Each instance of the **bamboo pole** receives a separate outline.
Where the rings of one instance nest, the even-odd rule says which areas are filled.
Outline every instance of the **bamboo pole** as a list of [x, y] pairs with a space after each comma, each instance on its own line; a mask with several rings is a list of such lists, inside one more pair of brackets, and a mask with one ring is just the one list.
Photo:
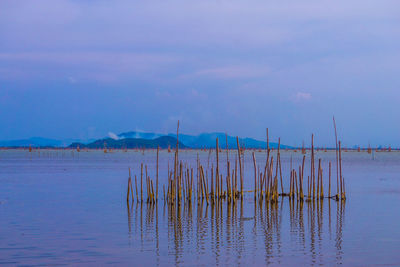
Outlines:
[[145, 179], [146, 185], [147, 198], [146, 201], [148, 204], [149, 200], [149, 183], [147, 175], [146, 177], [146, 181]]
[[241, 184], [240, 185], [241, 189], [240, 190], [240, 195], [242, 199], [243, 197], [243, 182], [242, 167], [240, 146], [238, 136], [237, 139], [237, 146], [239, 161], [240, 180]]
[[323, 181], [323, 170], [321, 167], [320, 181], [321, 179], [320, 184], [320, 188], [321, 186], [320, 193], [320, 198], [323, 199], [324, 197]]
[[264, 181], [263, 176], [264, 176], [262, 172], [260, 172], [259, 175], [259, 179], [258, 186], [259, 190], [257, 191], [259, 191], [258, 196], [259, 194], [259, 199], [262, 200], [263, 196], [263, 187]]
[[147, 196], [147, 201], [148, 203], [149, 195], [149, 185], [148, 176], [147, 167], [147, 163], [145, 166], [145, 172], [146, 182]]
[[220, 197], [223, 198], [224, 197], [223, 184], [223, 178], [221, 173], [220, 176], [220, 183], [219, 183], [221, 188], [220, 189], [220, 195], [221, 193]]
[[179, 142], [178, 140], [179, 136], [179, 121], [178, 119], [177, 128], [177, 138], [176, 136], [177, 141], [175, 150], [174, 161], [174, 176], [173, 183], [176, 183], [177, 177], [177, 171], [178, 165], [177, 167], [179, 156], [178, 158], [179, 148], [179, 144], [178, 146]]
[[156, 162], [157, 160], [156, 165], [156, 201], [158, 201], [158, 192], [159, 176], [158, 178], [159, 174], [159, 146], [157, 146], [157, 158]]
[[235, 178], [234, 178], [235, 176], [234, 169], [232, 169], [231, 182], [231, 196], [232, 200], [235, 200], [235, 180], [234, 182]]
[[254, 198], [256, 201], [257, 193], [257, 176], [256, 163], [255, 152], [253, 151], [252, 155], [253, 159], [254, 171]]
[[295, 181], [296, 195], [297, 199], [299, 199], [299, 192], [298, 181], [298, 177], [296, 171], [294, 170]]
[[135, 174], [135, 182], [136, 194], [136, 198], [138, 202], [139, 200], [138, 190], [137, 183], [137, 177]]
[[337, 177], [337, 194], [339, 197], [339, 171], [338, 154], [338, 144], [337, 135], [336, 124], [334, 116], [333, 117], [333, 121], [335, 134], [336, 148], [336, 161]]
[[180, 163], [180, 170], [178, 178], [178, 183], [179, 181], [178, 185], [180, 197], [179, 195], [179, 201], [182, 201], [183, 198], [183, 201], [185, 196], [184, 192], [183, 171], [183, 165], [181, 160]]
[[343, 191], [344, 199], [346, 199], [346, 195], [345, 182], [345, 181], [343, 177]]
[[315, 158], [314, 151], [314, 136], [312, 133], [312, 143], [311, 150], [312, 148], [311, 157], [311, 181], [310, 181], [312, 185], [312, 197], [314, 200], [315, 196], [315, 169], [314, 156]]
[[[263, 179], [265, 186], [264, 185], [264, 189], [267, 193], [267, 183], [269, 172], [269, 147], [267, 150], [267, 156], [266, 163], [264, 169], [264, 175]], [[260, 193], [263, 194], [263, 192]], [[267, 147], [269, 146], [268, 144]]]
[[151, 191], [151, 201], [149, 202], [154, 203], [155, 202], [154, 197], [154, 193], [153, 182], [151, 179], [150, 181], [151, 187], [150, 185]]
[[279, 146], [280, 146], [278, 142], [278, 150], [277, 154], [276, 167], [274, 179], [274, 191], [273, 196], [275, 200], [275, 197], [277, 197], [276, 194], [278, 190], [277, 188], [278, 184], [277, 180], [278, 176], [279, 166]]
[[152, 198], [151, 182], [151, 181], [150, 177], [147, 178], [148, 184], [147, 182], [148, 186], [148, 202], [151, 202]]
[[343, 187], [343, 182], [342, 171], [342, 167], [341, 150], [341, 141], [339, 141], [339, 164], [340, 178], [339, 176], [340, 180], [340, 194], [342, 199], [346, 198], [345, 197], [343, 193], [344, 192]]
[[303, 180], [304, 178], [304, 173], [305, 163], [306, 157], [304, 154], [302, 163], [301, 176]]
[[[278, 139], [278, 143], [277, 160], [277, 165], [279, 162], [279, 172], [280, 176], [281, 188], [281, 192], [283, 196], [284, 194], [283, 184], [282, 173], [281, 165], [280, 156], [280, 138]], [[278, 169], [278, 164], [277, 167]]]
[[201, 172], [203, 183], [204, 189], [204, 193], [206, 200], [208, 206], [209, 203], [208, 196], [208, 192], [206, 184], [206, 180], [205, 179], [203, 167], [201, 165]]
[[289, 195], [288, 193], [289, 198], [291, 198], [292, 190], [292, 186], [293, 174], [293, 170], [290, 171], [289, 186]]
[[129, 169], [129, 181], [131, 194], [132, 200], [133, 203], [134, 201], [133, 188], [132, 184], [131, 173], [130, 167]]
[[143, 163], [141, 163], [141, 202], [143, 202]]
[[130, 188], [130, 182], [131, 178], [129, 176], [128, 180], [127, 195], [127, 202], [129, 202], [129, 198]]
[[211, 172], [211, 200], [214, 201], [214, 181], [213, 181], [214, 179], [213, 174], [214, 176], [213, 171], [213, 167], [212, 165]]
[[235, 158], [235, 197], [236, 199], [238, 192], [237, 194], [238, 190], [237, 181], [238, 180], [237, 173], [237, 164], [238, 166], [237, 162], [237, 158]]
[[[220, 186], [219, 175], [219, 145], [218, 141], [219, 141], [217, 137], [216, 140], [216, 174], [215, 172], [216, 176], [216, 179], [218, 179], [218, 183], [220, 187], [221, 185]], [[221, 194], [221, 192], [219, 189], [219, 193]], [[222, 180], [221, 183], [222, 185]]]
[[191, 168], [191, 172], [190, 185], [190, 199], [189, 199], [191, 203], [192, 197], [193, 183], [193, 176], [194, 178], [193, 172], [193, 168]]
[[215, 189], [216, 197], [215, 195], [216, 199], [219, 199], [220, 193], [219, 178], [216, 174], [215, 176], [215, 187], [216, 191]]
[[328, 196], [330, 199], [331, 195], [331, 162], [329, 162], [329, 185]]
[[171, 197], [171, 192], [172, 194], [171, 189], [171, 173], [172, 172], [168, 171], [168, 175], [166, 176], [168, 176], [168, 180], [167, 193], [167, 200], [170, 201]]
[[302, 171], [303, 173], [303, 171], [300, 165], [299, 167], [299, 177], [300, 193], [300, 200], [303, 200], [304, 198], [304, 179]]
[[231, 195], [232, 191], [232, 187], [230, 173], [230, 163], [231, 162], [227, 161], [227, 168], [228, 172], [227, 176], [228, 186], [227, 191], [228, 189], [228, 198], [230, 198], [232, 194]]
[[317, 198], [320, 198], [320, 183], [321, 167], [321, 159], [319, 159], [318, 171], [317, 184]]
[[228, 137], [226, 132], [225, 136], [226, 134], [226, 146], [227, 162], [227, 176], [231, 177], [230, 176], [229, 160], [229, 152]]
[[208, 174], [206, 169], [205, 183], [206, 185], [205, 184], [206, 188], [206, 194], [207, 192], [206, 196], [208, 199], [209, 195], [209, 193], [208, 189], [209, 191], [208, 187], [209, 189], [208, 182]]
[[267, 195], [266, 199], [269, 200], [270, 200], [271, 197], [273, 193], [272, 182], [273, 165], [274, 161], [273, 163], [274, 159], [272, 155], [271, 157], [270, 164], [268, 172], [268, 182]]
[[185, 172], [183, 170], [183, 168], [180, 175], [181, 179], [180, 183], [182, 192], [182, 199], [185, 200], [185, 185], [184, 174]]

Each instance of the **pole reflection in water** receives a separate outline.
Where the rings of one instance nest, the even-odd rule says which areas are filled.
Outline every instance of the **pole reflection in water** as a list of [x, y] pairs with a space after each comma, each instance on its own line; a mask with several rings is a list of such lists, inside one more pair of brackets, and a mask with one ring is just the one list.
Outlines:
[[[305, 264], [309, 265], [326, 264], [342, 264], [343, 231], [345, 218], [345, 200], [335, 201], [327, 199], [304, 201], [299, 201], [293, 198], [280, 198], [277, 202], [263, 201], [255, 201], [246, 198], [236, 201], [226, 201], [222, 200], [212, 201], [208, 204], [200, 199], [195, 205], [190, 202], [162, 204], [148, 203], [127, 203], [128, 238], [129, 246], [136, 253], [147, 252], [154, 253], [153, 264], [160, 266], [173, 264], [177, 266], [202, 264], [207, 265], [284, 264]], [[163, 215], [160, 219], [158, 215], [159, 208]]]

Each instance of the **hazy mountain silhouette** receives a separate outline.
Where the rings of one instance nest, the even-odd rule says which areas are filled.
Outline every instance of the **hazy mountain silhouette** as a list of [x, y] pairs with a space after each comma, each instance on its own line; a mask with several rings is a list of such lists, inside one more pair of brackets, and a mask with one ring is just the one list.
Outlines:
[[[127, 149], [136, 148], [157, 148], [158, 145], [161, 148], [175, 148], [177, 142], [176, 138], [167, 136], [164, 136], [153, 139], [133, 138], [128, 138], [120, 139], [116, 140], [111, 138], [101, 139], [95, 141], [88, 144], [74, 143], [69, 146], [71, 148], [75, 148], [79, 146], [81, 148], [99, 149], [106, 148], [122, 149], [127, 148]], [[186, 148], [186, 146], [179, 141], [179, 148]]]
[[[163, 134], [147, 132], [130, 131], [119, 134], [118, 139], [106, 138], [95, 140], [84, 141], [75, 139], [60, 140], [38, 137], [34, 137], [27, 139], [0, 141], [0, 147], [27, 147], [31, 145], [33, 147], [75, 147], [79, 145], [82, 148], [103, 148], [105, 142], [107, 147], [112, 148], [156, 148], [158, 144], [162, 148], [167, 148], [169, 144], [171, 148], [174, 148], [176, 144], [176, 134]], [[215, 148], [216, 144], [216, 138], [219, 138], [219, 148], [226, 148], [226, 137], [225, 133], [216, 133], [204, 133], [196, 135], [179, 134], [179, 146], [182, 148]], [[239, 138], [240, 147], [251, 148], [266, 148], [267, 146], [266, 142], [250, 138]], [[228, 147], [236, 150], [237, 146], [236, 136], [228, 136]], [[270, 142], [270, 148], [277, 148], [278, 144], [274, 142]], [[281, 148], [292, 148], [292, 147], [281, 144]]]
[[[219, 142], [219, 148], [226, 148], [226, 137], [225, 133], [203, 133], [199, 135], [194, 136], [196, 135], [179, 134], [179, 141], [185, 145], [192, 148], [215, 148], [216, 144], [216, 139], [218, 136]], [[117, 135], [121, 138], [135, 138], [152, 139], [162, 136], [164, 135], [156, 133], [152, 133], [138, 132], [133, 131], [131, 132], [127, 132]], [[251, 138], [239, 138], [240, 147], [241, 146], [248, 148], [267, 148], [267, 142], [258, 140]], [[228, 147], [233, 149], [237, 149], [237, 144], [236, 137], [228, 135]], [[274, 142], [270, 142], [270, 148], [277, 148], [278, 144]], [[281, 143], [281, 148], [291, 148], [290, 146], [282, 145]], [[176, 138], [176, 134], [169, 134], [167, 135]]]

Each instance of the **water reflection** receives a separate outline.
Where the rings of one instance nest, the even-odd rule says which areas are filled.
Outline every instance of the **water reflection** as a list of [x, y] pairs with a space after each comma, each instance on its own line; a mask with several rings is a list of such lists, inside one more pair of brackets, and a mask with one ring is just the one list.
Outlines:
[[[128, 243], [134, 239], [140, 241], [140, 251], [153, 251], [157, 266], [167, 261], [178, 266], [200, 262], [204, 264], [225, 265], [231, 264], [240, 265], [244, 263], [259, 264], [279, 264], [300, 262], [307, 265], [328, 264], [342, 264], [343, 246], [343, 231], [345, 219], [345, 201], [322, 200], [305, 202], [296, 200], [292, 198], [281, 198], [278, 202], [241, 200], [236, 202], [218, 201], [207, 203], [201, 200], [197, 203], [185, 202], [181, 204], [127, 203], [128, 233]], [[158, 211], [163, 212], [159, 223]], [[129, 245], [138, 250], [138, 244]], [[300, 260], [295, 257], [301, 256]]]

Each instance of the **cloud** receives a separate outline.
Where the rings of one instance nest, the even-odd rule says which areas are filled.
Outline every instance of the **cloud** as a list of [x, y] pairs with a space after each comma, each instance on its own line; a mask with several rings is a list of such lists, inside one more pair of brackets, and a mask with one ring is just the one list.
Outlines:
[[201, 76], [220, 79], [251, 78], [261, 77], [267, 75], [270, 71], [270, 69], [265, 67], [245, 66], [227, 66], [223, 67], [220, 67], [204, 69], [196, 71], [192, 76]]
[[303, 102], [311, 100], [312, 96], [310, 93], [302, 92], [298, 92], [292, 96], [292, 100], [295, 102]]
[[258, 0], [242, 1], [238, 0], [228, 1], [215, 1], [211, 0], [199, 1], [176, 0], [168, 1], [133, 1], [123, 0], [108, 2], [110, 1], [40, 0], [3, 0], [0, 12], [0, 22], [4, 31], [0, 30], [4, 44], [23, 46], [54, 48], [99, 47], [145, 45], [182, 46], [205, 47], [211, 45], [227, 45], [234, 47], [239, 45], [260, 47], [272, 44], [278, 44], [289, 41], [309, 31], [311, 27], [301, 27], [303, 23], [318, 21], [312, 28], [317, 30], [321, 22], [334, 22], [339, 20], [343, 22], [398, 19], [398, 0], [381, 0], [378, 5], [375, 0], [355, 0], [351, 1], [339, 0], [334, 2], [313, 0], [295, 1], [262, 1]]
[[[370, 45], [374, 50], [376, 40], [387, 40], [385, 45], [397, 49], [400, 42], [397, 11], [400, 3], [394, 0], [375, 1], [371, 0], [338, 1], [332, 2], [312, 0], [296, 1], [269, 1], [251, 0], [244, 2], [239, 0], [203, 1], [172, 0], [167, 2], [150, 0], [145, 2], [122, 0], [113, 1], [39, 0], [2, 0], [0, 11], [0, 35], [3, 39], [0, 43], [0, 58], [4, 65], [13, 66], [13, 72], [32, 78], [36, 77], [43, 80], [73, 76], [81, 82], [85, 80], [107, 82], [135, 79], [168, 82], [183, 77], [185, 82], [195, 77], [226, 80], [245, 78], [249, 79], [267, 76], [271, 69], [285, 68], [289, 65], [296, 65], [300, 61], [309, 61], [321, 55], [333, 54], [340, 56], [352, 49], [356, 51], [365, 50]], [[53, 73], [58, 70], [64, 72], [58, 76]]]
[[111, 139], [118, 140], [120, 139], [115, 133], [111, 132], [109, 132], [108, 135]]
[[[1, 64], [8, 65], [12, 65], [14, 69], [13, 73], [17, 78], [28, 77], [32, 79], [40, 77], [45, 73], [52, 73], [50, 80], [58, 77], [55, 72], [59, 73], [59, 78], [65, 79], [65, 75], [70, 75], [68, 79], [68, 83], [74, 83], [79, 80], [102, 81], [111, 81], [126, 80], [133, 77], [150, 79], [149, 77], [154, 78], [155, 75], [163, 72], [180, 61], [179, 57], [171, 55], [158, 53], [152, 53], [112, 52], [102, 51], [104, 52], [18, 52], [0, 53], [0, 71], [1, 69]], [[11, 72], [10, 68], [7, 73]], [[22, 69], [25, 71], [17, 71]]]
[[76, 65], [87, 64], [117, 66], [121, 69], [126, 69], [131, 68], [145, 70], [150, 68], [156, 65], [165, 64], [178, 61], [177, 57], [164, 54], [148, 53], [117, 52], [86, 52], [28, 52], [0, 53], [0, 59], [3, 60], [29, 62], [37, 62], [35, 63], [45, 62], [59, 64], [67, 64]]
[[[97, 127], [95, 132], [106, 134], [111, 128], [122, 132], [127, 125], [157, 131], [162, 127], [173, 132], [178, 118], [182, 119], [182, 129], [190, 131], [220, 130], [250, 135], [266, 125], [287, 133], [286, 137], [296, 141], [301, 131], [308, 132], [313, 125], [324, 126], [320, 122], [333, 114], [344, 117], [343, 124], [353, 127], [355, 120], [364, 122], [352, 136], [357, 143], [371, 125], [377, 126], [376, 139], [391, 140], [392, 144], [398, 142], [396, 125], [389, 124], [400, 115], [396, 110], [389, 110], [399, 98], [400, 79], [398, 73], [400, 37], [399, 16], [400, 2], [396, 0], [342, 0], [332, 1], [310, 0], [297, 1], [241, 0], [170, 0], [166, 1], [108, 0], [0, 0], [0, 99], [11, 99], [0, 106], [0, 112], [10, 116], [0, 116], [0, 136], [28, 133], [40, 135], [44, 131], [60, 135], [69, 135], [90, 125]], [[294, 120], [294, 114], [313, 124], [299, 123], [295, 134], [293, 125], [301, 120]], [[53, 127], [61, 118], [74, 123]], [[271, 114], [277, 112], [281, 115], [275, 118], [259, 114]], [[312, 103], [300, 107], [300, 103]], [[76, 123], [76, 115], [82, 119]], [[42, 118], [39, 125], [36, 118]], [[357, 114], [349, 111], [360, 110]]]

